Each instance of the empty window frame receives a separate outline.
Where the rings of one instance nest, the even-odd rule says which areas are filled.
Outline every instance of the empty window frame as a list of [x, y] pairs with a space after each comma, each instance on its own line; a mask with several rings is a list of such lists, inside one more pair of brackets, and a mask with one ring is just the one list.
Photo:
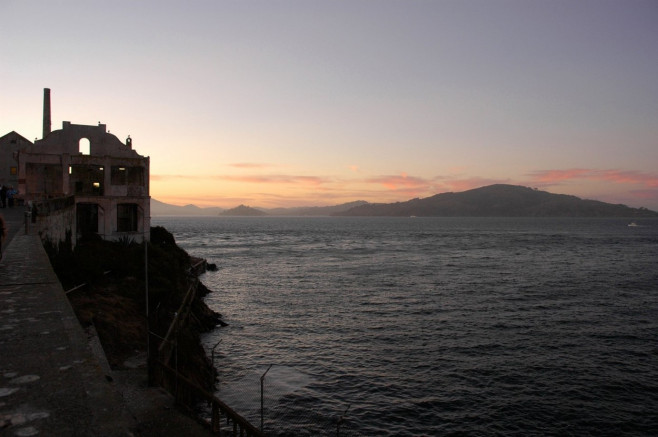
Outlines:
[[138, 219], [138, 204], [133, 204], [128, 203], [124, 204], [117, 204], [117, 232], [135, 232], [139, 229], [137, 227]]

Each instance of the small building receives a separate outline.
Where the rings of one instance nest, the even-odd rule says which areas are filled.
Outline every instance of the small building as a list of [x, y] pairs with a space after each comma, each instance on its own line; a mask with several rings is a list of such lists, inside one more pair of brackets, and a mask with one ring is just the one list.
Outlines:
[[[20, 199], [27, 205], [32, 205], [32, 210], [41, 222], [39, 226], [43, 237], [60, 242], [67, 231], [76, 240], [89, 235], [97, 235], [106, 240], [126, 238], [139, 242], [150, 239], [149, 157], [140, 156], [132, 147], [132, 141], [129, 136], [124, 143], [107, 131], [105, 124], [91, 125], [78, 125], [64, 120], [61, 130], [50, 131], [50, 89], [44, 89], [44, 134], [42, 139], [16, 150], [17, 184]], [[54, 215], [54, 210], [67, 209], [66, 214], [58, 213], [59, 219], [46, 221], [43, 216]]]
[[18, 187], [18, 169], [17, 156], [19, 150], [26, 150], [28, 147], [33, 145], [33, 143], [14, 131], [13, 131], [1, 137], [0, 138], [0, 162], [2, 166], [0, 169], [0, 185], [5, 186]]

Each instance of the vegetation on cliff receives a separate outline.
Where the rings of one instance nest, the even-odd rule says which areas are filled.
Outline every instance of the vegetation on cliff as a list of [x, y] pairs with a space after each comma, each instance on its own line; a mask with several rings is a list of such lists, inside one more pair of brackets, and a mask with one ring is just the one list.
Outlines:
[[[129, 240], [114, 242], [91, 239], [79, 242], [73, 251], [70, 244], [60, 244], [58, 248], [45, 244], [53, 266], [65, 290], [69, 290], [68, 296], [79, 320], [84, 327], [94, 325], [111, 366], [115, 368], [122, 368], [126, 360], [140, 354], [145, 357], [147, 336], [145, 262], [146, 257], [144, 244], [137, 244]], [[164, 337], [189, 288], [198, 286], [196, 296], [192, 303], [190, 316], [177, 335], [177, 367], [180, 374], [195, 382], [201, 387], [208, 389], [214, 370], [200, 343], [199, 334], [215, 327], [220, 322], [220, 315], [207, 308], [202, 298], [208, 291], [192, 271], [193, 258], [176, 244], [173, 235], [161, 227], [153, 227], [151, 231], [151, 241], [148, 247], [149, 326], [152, 342]]]

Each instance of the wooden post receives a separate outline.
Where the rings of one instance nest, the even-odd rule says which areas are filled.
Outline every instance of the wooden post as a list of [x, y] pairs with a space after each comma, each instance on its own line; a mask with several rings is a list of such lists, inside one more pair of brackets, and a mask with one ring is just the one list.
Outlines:
[[212, 431], [219, 434], [221, 432], [220, 425], [221, 421], [220, 417], [220, 413], [219, 406], [215, 403], [213, 401], [212, 406]]

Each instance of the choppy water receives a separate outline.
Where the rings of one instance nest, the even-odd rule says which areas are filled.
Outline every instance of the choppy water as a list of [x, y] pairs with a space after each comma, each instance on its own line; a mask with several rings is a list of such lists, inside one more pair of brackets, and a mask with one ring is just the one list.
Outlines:
[[271, 435], [335, 435], [338, 427], [341, 435], [658, 435], [658, 226], [657, 220], [640, 220], [637, 227], [628, 227], [625, 219], [362, 218], [205, 218], [153, 218], [153, 225], [164, 225], [187, 251], [217, 264], [220, 271], [204, 275], [203, 282], [215, 291], [206, 301], [230, 324], [203, 339], [209, 349], [218, 342], [219, 396], [259, 427], [260, 421], [260, 376], [273, 364], [265, 379], [265, 430]]

